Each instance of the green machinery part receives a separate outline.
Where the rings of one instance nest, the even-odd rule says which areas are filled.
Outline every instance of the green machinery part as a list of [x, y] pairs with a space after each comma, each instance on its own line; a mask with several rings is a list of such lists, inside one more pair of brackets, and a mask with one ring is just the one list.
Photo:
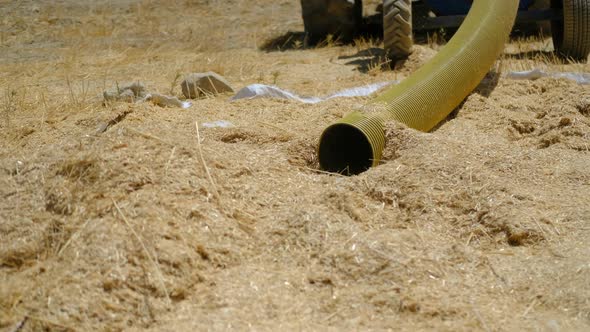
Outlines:
[[421, 131], [429, 131], [448, 116], [477, 86], [488, 72], [503, 50], [516, 18], [519, 0], [475, 0], [464, 22], [454, 36], [435, 57], [398, 85], [392, 87], [371, 101], [364, 112], [352, 112], [336, 123], [325, 129], [320, 139], [318, 153], [321, 168], [327, 171], [349, 174], [357, 174], [379, 164], [385, 143], [384, 122], [389, 121], [397, 121]]

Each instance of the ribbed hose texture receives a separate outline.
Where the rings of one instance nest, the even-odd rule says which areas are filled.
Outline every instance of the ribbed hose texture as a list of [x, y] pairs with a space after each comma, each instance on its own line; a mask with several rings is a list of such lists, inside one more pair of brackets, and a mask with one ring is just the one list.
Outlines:
[[378, 163], [383, 150], [385, 146], [384, 123], [380, 117], [371, 117], [359, 112], [354, 112], [349, 114], [340, 121], [327, 128], [322, 135], [318, 149], [320, 166], [325, 170], [351, 175], [360, 173], [365, 171]]
[[410, 127], [423, 131], [428, 131], [449, 115], [482, 80], [503, 50], [505, 43], [514, 24], [519, 2], [518, 0], [476, 0], [463, 24], [451, 40], [434, 58], [397, 86], [392, 87], [373, 101], [384, 104], [387, 111], [386, 118], [404, 123]]
[[[423, 131], [429, 131], [450, 114], [482, 80], [504, 48], [505, 43], [513, 26], [520, 0], [475, 0], [464, 22], [451, 40], [434, 58], [398, 85], [389, 89], [375, 99], [368, 108], [386, 110], [375, 114], [369, 114], [364, 117], [374, 119], [369, 123], [381, 123], [392, 120], [401, 122], [410, 127]], [[321, 137], [318, 151], [321, 167], [326, 170], [335, 172], [357, 170], [351, 174], [360, 173], [369, 167], [378, 165], [382, 152], [384, 137], [383, 127], [377, 130], [371, 125], [371, 130], [362, 132], [361, 139], [370, 145], [369, 151], [361, 152], [355, 150], [368, 144], [349, 144], [349, 140], [344, 136], [351, 132], [343, 129], [353, 127], [363, 130], [357, 123], [367, 124], [367, 120], [353, 113], [327, 128]], [[363, 161], [360, 166], [358, 158], [370, 153], [370, 162]]]

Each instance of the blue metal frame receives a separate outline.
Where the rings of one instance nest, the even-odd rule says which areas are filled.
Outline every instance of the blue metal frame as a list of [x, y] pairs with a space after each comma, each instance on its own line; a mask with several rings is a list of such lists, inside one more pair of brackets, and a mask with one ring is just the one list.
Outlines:
[[[423, 0], [432, 10], [435, 14], [440, 16], [459, 15], [466, 15], [471, 7], [473, 0]], [[520, 0], [520, 9], [525, 10], [529, 8], [534, 2], [534, 0]]]
[[[429, 30], [441, 28], [454, 28], [459, 27], [465, 18], [474, 0], [418, 0], [412, 3], [415, 6], [417, 15], [413, 15], [413, 29], [418, 31], [421, 30]], [[520, 5], [516, 23], [522, 23], [540, 21], [559, 21], [563, 19], [563, 10], [553, 8], [547, 9], [529, 9], [530, 6], [535, 3], [535, 0], [520, 0]], [[436, 15], [434, 18], [424, 14], [425, 11], [432, 10]]]

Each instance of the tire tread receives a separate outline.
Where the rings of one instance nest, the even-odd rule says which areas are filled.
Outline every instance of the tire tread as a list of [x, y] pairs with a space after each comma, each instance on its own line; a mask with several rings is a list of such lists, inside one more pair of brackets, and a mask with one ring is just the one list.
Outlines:
[[383, 7], [384, 48], [390, 58], [395, 59], [403, 59], [408, 57], [411, 53], [413, 44], [412, 33], [412, 19], [411, 0], [383, 0]]
[[[586, 60], [590, 52], [590, 0], [562, 0], [563, 6], [563, 22], [554, 22], [554, 27], [563, 33], [554, 34], [554, 41], [555, 49], [560, 53], [568, 57], [578, 60]], [[555, 26], [557, 24], [563, 24], [562, 30]]]

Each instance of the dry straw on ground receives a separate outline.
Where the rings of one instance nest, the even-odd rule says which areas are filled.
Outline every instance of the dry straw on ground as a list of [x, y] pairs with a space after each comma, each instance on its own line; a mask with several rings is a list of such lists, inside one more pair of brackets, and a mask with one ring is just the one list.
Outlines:
[[[311, 49], [258, 50], [272, 38], [303, 30], [297, 1], [230, 1], [63, 1], [55, 3], [11, 2], [1, 6], [0, 57], [0, 322], [0, 330], [267, 330], [514, 330], [587, 331], [590, 324], [590, 204], [590, 89], [565, 80], [508, 81], [501, 72], [542, 66], [547, 70], [590, 71], [588, 65], [564, 62], [553, 57], [547, 39], [514, 40], [494, 70], [456, 112], [434, 132], [425, 134], [392, 123], [387, 129], [388, 145], [382, 165], [353, 178], [319, 172], [314, 147], [323, 128], [351, 110], [363, 107], [365, 99], [336, 99], [315, 105], [265, 99], [229, 102], [225, 96], [197, 100], [190, 109], [161, 108], [152, 104], [102, 103], [101, 92], [120, 83], [142, 81], [152, 91], [181, 96], [180, 88], [170, 89], [181, 73], [216, 71], [239, 88], [252, 83], [275, 84], [301, 94], [322, 95], [344, 88], [405, 77], [436, 53], [434, 45], [420, 45], [407, 62], [384, 66], [375, 40]], [[195, 128], [195, 124], [218, 120], [230, 120], [236, 128]]]

